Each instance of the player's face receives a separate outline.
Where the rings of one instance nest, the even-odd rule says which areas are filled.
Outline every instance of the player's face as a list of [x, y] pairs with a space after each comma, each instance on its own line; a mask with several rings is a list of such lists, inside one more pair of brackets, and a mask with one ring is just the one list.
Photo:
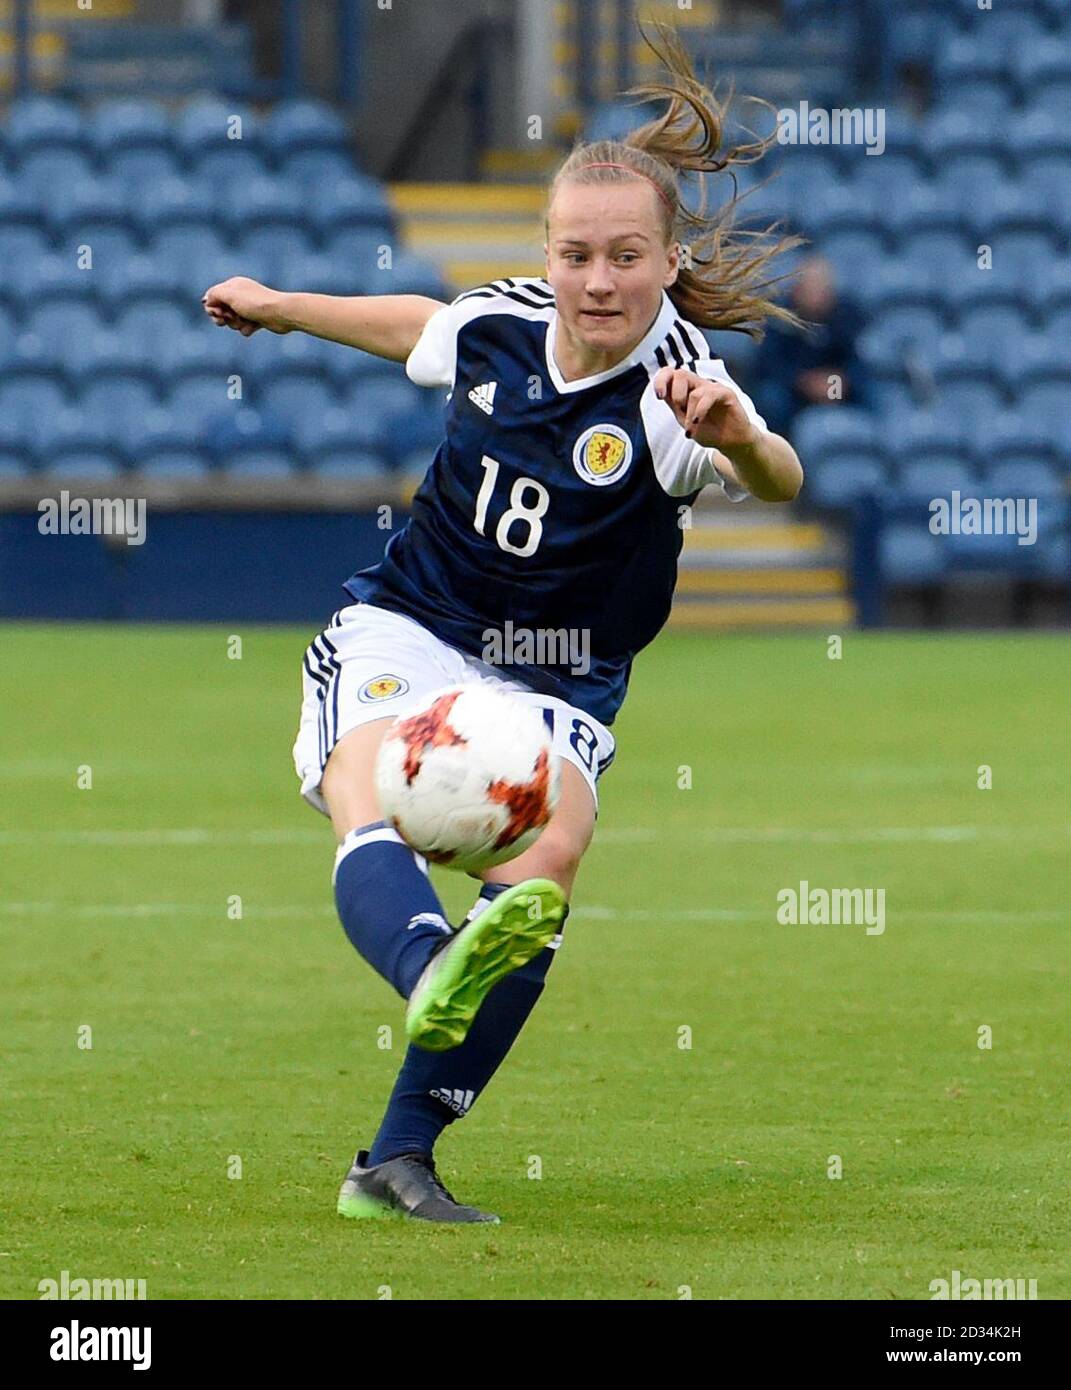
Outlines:
[[548, 214], [547, 277], [555, 292], [558, 315], [567, 338], [591, 356], [620, 360], [647, 334], [659, 310], [662, 290], [676, 279], [678, 264], [677, 242], [666, 248], [657, 209], [658, 192], [646, 183], [631, 181], [622, 184], [593, 186], [564, 183], [557, 192]]

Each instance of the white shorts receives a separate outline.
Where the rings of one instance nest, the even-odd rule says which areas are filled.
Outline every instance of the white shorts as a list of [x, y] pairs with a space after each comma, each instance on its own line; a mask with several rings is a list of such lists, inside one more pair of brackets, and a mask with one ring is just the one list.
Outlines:
[[307, 648], [303, 661], [303, 704], [293, 754], [302, 794], [322, 814], [330, 814], [319, 789], [328, 757], [337, 742], [352, 729], [375, 720], [404, 714], [437, 689], [458, 684], [487, 683], [513, 692], [521, 699], [543, 709], [552, 731], [553, 750], [580, 770], [598, 808], [597, 781], [615, 757], [615, 739], [608, 729], [590, 715], [559, 698], [540, 694], [502, 674], [495, 668], [450, 646], [411, 618], [365, 603], [355, 603], [340, 610]]

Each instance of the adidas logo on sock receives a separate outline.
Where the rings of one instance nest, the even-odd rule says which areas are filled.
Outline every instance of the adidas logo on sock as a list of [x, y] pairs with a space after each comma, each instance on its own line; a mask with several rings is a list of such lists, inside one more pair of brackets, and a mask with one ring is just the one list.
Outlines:
[[468, 394], [469, 400], [488, 415], [492, 415], [494, 398], [498, 382], [492, 382], [487, 384], [479, 385], [470, 390]]
[[472, 1090], [441, 1088], [437, 1088], [430, 1091], [431, 1096], [439, 1100], [460, 1115], [464, 1115], [470, 1107], [474, 1099], [474, 1094]]
[[447, 934], [453, 934], [453, 930], [441, 915], [428, 912], [423, 912], [417, 914], [408, 921], [406, 930], [410, 930], [419, 925], [433, 925], [438, 927]]

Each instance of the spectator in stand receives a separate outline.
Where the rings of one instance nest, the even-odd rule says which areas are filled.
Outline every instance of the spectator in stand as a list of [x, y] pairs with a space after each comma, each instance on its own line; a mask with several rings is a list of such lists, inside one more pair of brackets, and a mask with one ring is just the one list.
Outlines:
[[856, 405], [868, 406], [864, 371], [854, 344], [865, 323], [855, 303], [837, 293], [832, 266], [825, 259], [815, 256], [804, 261], [793, 284], [789, 306], [809, 325], [804, 331], [774, 323], [769, 326], [757, 357], [753, 396], [769, 428], [783, 434], [789, 430], [796, 414], [806, 406], [850, 401]]

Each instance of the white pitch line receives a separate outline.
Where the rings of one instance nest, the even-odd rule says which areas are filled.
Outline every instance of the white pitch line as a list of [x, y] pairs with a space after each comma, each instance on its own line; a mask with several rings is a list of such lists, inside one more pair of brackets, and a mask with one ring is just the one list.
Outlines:
[[[157, 916], [226, 917], [226, 903], [151, 903], [75, 904], [46, 901], [0, 902], [0, 915], [21, 916], [47, 915], [83, 918], [149, 918]], [[776, 905], [754, 910], [709, 907], [660, 909], [620, 908], [581, 902], [574, 907], [573, 919], [598, 921], [765, 922], [780, 929], [783, 925], [776, 922]], [[984, 910], [949, 911], [905, 909], [887, 913], [889, 923], [932, 921], [948, 925], [1035, 924], [1067, 921], [1068, 913], [1057, 909], [1018, 911]], [[250, 905], [246, 904], [241, 921], [255, 921], [265, 919], [336, 918], [334, 905]]]
[[[811, 843], [822, 844], [916, 843], [962, 843], [986, 840], [1035, 841], [1052, 836], [1062, 839], [1071, 834], [1071, 826], [1018, 826], [936, 826], [853, 828], [759, 827], [751, 828], [706, 826], [689, 828], [607, 826], [596, 830], [594, 846], [681, 841], [686, 835], [690, 843], [717, 844]], [[79, 844], [127, 847], [227, 845], [266, 846], [314, 844], [329, 850], [333, 844], [327, 823], [323, 827], [242, 829], [192, 827], [169, 829], [78, 829], [0, 830], [0, 845]]]

